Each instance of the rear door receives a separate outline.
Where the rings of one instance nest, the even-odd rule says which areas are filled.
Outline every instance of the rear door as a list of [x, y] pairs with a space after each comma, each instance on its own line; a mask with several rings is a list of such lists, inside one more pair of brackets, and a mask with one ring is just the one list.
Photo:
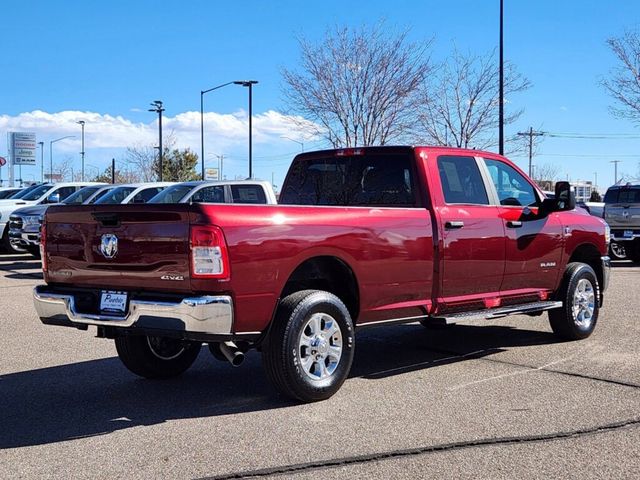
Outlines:
[[51, 207], [46, 214], [48, 282], [63, 283], [111, 289], [186, 292], [190, 290], [189, 244], [189, 205], [147, 204], [143, 205], [103, 205]]
[[506, 240], [506, 257], [504, 277], [500, 290], [503, 295], [515, 294], [544, 289], [553, 289], [557, 283], [557, 278], [561, 262], [563, 235], [563, 226], [557, 213], [552, 213], [543, 217], [537, 215], [540, 202], [536, 189], [524, 175], [502, 160], [485, 158], [484, 162], [491, 178], [499, 206], [501, 221], [504, 225]]
[[484, 308], [482, 302], [487, 293], [494, 293], [497, 297], [503, 278], [505, 255], [504, 226], [497, 206], [491, 204], [480, 170], [479, 161], [472, 156], [456, 155], [441, 155], [436, 159], [442, 192], [443, 205], [434, 207], [440, 219], [439, 224], [443, 255], [441, 266], [441, 289], [440, 300], [449, 305], [454, 304], [479, 303], [477, 308]]

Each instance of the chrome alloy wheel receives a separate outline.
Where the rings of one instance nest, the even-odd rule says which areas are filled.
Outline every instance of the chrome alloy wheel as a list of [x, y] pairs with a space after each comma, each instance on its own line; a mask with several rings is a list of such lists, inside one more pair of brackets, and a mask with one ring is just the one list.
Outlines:
[[184, 344], [178, 340], [163, 337], [153, 336], [147, 336], [147, 343], [152, 354], [162, 360], [172, 360], [180, 356], [185, 350]]
[[592, 323], [595, 307], [595, 293], [593, 285], [589, 280], [582, 278], [579, 281], [574, 292], [572, 308], [574, 321], [577, 326], [583, 329], [588, 329]]
[[301, 331], [298, 346], [298, 350], [301, 367], [307, 376], [314, 380], [322, 380], [332, 376], [339, 364], [343, 348], [342, 334], [336, 319], [325, 313], [314, 313]]

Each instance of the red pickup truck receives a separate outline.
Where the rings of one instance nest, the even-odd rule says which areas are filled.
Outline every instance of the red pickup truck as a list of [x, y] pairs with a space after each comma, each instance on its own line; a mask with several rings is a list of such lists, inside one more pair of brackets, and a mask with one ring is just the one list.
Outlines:
[[42, 323], [86, 329], [94, 324], [100, 337], [114, 339], [119, 357], [130, 371], [147, 378], [176, 377], [190, 367], [205, 342], [215, 357], [239, 364], [248, 348], [259, 348], [268, 377], [283, 394], [306, 402], [324, 399], [335, 393], [347, 377], [353, 358], [357, 328], [373, 325], [419, 321], [426, 326], [500, 317], [513, 314], [539, 315], [548, 310], [552, 330], [563, 339], [583, 339], [593, 332], [609, 277], [608, 228], [603, 221], [576, 208], [567, 182], [558, 182], [555, 199], [549, 199], [510, 161], [493, 153], [440, 147], [372, 147], [303, 153], [294, 159], [284, 184], [278, 205], [229, 205], [223, 204], [54, 206], [47, 210], [42, 236], [44, 278], [47, 284], [35, 287], [34, 302]]

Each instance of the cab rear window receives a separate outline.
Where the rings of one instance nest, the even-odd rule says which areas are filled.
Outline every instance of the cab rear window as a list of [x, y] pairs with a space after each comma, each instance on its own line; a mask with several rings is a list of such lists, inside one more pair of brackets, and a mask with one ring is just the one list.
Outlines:
[[632, 187], [623, 187], [611, 188], [606, 192], [604, 200], [605, 204], [619, 203], [623, 204], [632, 203], [640, 203], [640, 186], [634, 186]]
[[411, 163], [412, 156], [407, 154], [390, 154], [338, 156], [297, 160], [292, 166], [279, 200], [279, 204], [341, 206], [378, 206], [409, 207], [416, 206], [415, 185]]

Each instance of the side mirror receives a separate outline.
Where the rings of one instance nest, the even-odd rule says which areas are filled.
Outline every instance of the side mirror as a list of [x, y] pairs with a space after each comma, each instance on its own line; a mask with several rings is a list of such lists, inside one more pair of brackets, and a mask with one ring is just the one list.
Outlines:
[[44, 203], [48, 203], [46, 204], [53, 203], [59, 203], [60, 201], [60, 196], [59, 192], [54, 192], [47, 197]]
[[557, 206], [555, 211], [564, 211], [571, 210], [575, 209], [576, 205], [575, 195], [572, 191], [569, 182], [564, 181], [556, 182], [555, 189], [555, 198]]

